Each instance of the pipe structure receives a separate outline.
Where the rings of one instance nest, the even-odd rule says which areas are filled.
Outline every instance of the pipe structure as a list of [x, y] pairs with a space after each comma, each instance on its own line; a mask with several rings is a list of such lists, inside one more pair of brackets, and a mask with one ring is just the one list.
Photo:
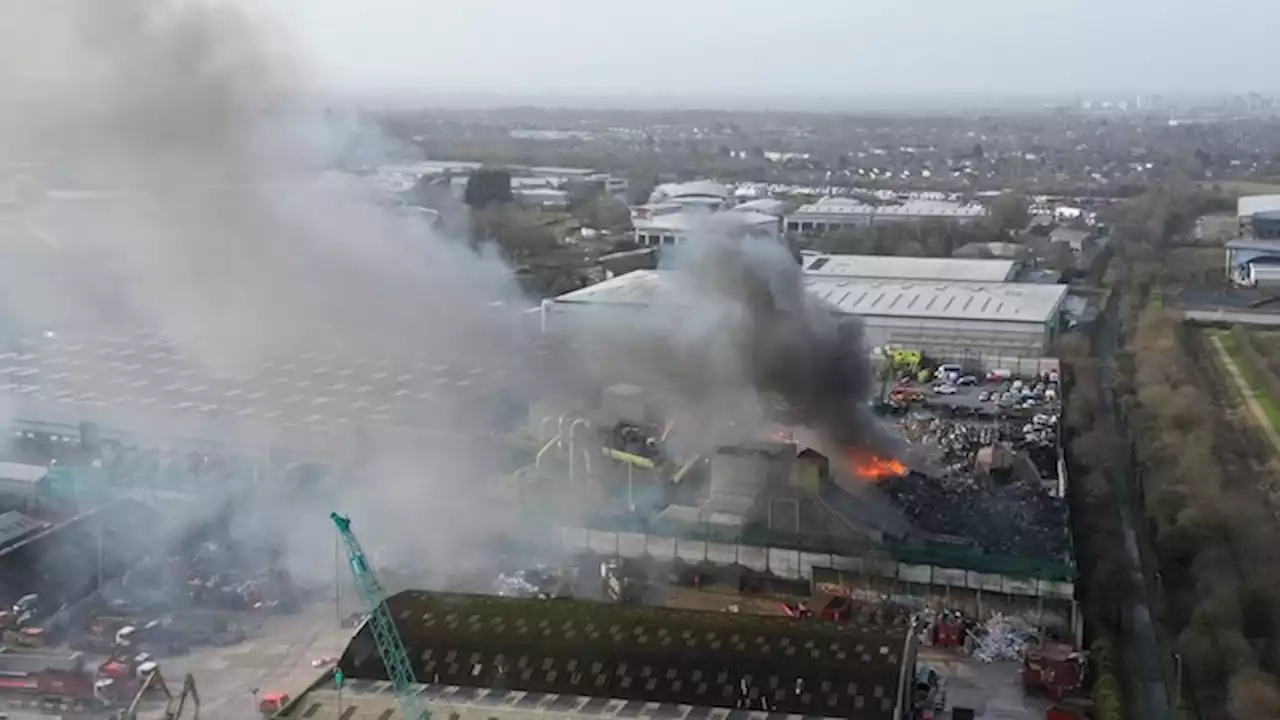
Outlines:
[[551, 448], [553, 446], [558, 444], [560, 440], [559, 434], [547, 441], [545, 445], [538, 452], [535, 457], [534, 468], [540, 470], [541, 468], [541, 464], [543, 457]]

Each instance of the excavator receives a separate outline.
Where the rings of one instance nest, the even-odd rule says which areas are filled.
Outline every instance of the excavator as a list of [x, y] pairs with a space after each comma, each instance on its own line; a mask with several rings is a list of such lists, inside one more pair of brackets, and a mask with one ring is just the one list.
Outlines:
[[137, 711], [143, 697], [152, 689], [158, 689], [163, 692], [166, 697], [166, 704], [164, 712], [164, 720], [181, 720], [186, 706], [187, 697], [190, 697], [194, 705], [192, 720], [199, 720], [199, 714], [200, 702], [193, 675], [189, 674], [185, 676], [181, 692], [176, 698], [170, 691], [158, 669], [150, 673], [128, 707], [115, 716], [115, 720], [137, 720]]

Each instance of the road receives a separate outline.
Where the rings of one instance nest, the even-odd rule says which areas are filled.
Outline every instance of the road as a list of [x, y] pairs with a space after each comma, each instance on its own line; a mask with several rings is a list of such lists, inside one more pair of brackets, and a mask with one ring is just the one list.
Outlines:
[[[179, 692], [184, 675], [189, 672], [194, 676], [201, 701], [199, 716], [205, 720], [240, 720], [247, 717], [257, 717], [254, 692], [286, 692], [295, 698], [324, 672], [312, 666], [313, 661], [326, 656], [337, 657], [345, 647], [352, 630], [339, 628], [332, 603], [320, 602], [298, 614], [270, 618], [254, 637], [227, 647], [202, 647], [185, 656], [161, 659], [161, 670], [175, 695]], [[141, 720], [159, 720], [162, 712], [157, 708], [150, 714], [140, 713]]]
[[[1120, 500], [1118, 508], [1131, 581], [1141, 591], [1134, 593], [1127, 611], [1129, 632], [1123, 643], [1129, 647], [1140, 675], [1146, 720], [1172, 720], [1174, 716], [1170, 704], [1170, 696], [1163, 666], [1159, 642], [1147, 598], [1151, 597], [1151, 590], [1147, 584], [1135, 517], [1140, 517], [1140, 512], [1134, 506], [1137, 501], [1131, 488], [1131, 481], [1123, 464], [1109, 473], [1109, 481]], [[1122, 437], [1116, 417], [1117, 403], [1113, 385], [1115, 353], [1120, 339], [1120, 309], [1123, 305], [1123, 292], [1116, 291], [1104, 312], [1102, 331], [1099, 336], [1099, 373], [1104, 395], [1102, 426], [1107, 435]]]

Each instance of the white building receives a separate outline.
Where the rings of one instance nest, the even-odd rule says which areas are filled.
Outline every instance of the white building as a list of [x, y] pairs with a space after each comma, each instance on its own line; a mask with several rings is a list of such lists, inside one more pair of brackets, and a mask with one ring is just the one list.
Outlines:
[[[1254, 237], [1262, 239], [1280, 239], [1280, 228], [1276, 227], [1275, 216], [1280, 210], [1280, 195], [1276, 194], [1269, 195], [1257, 195], [1240, 197], [1237, 202], [1237, 211], [1238, 237]], [[1255, 216], [1262, 218], [1263, 223], [1255, 223]]]
[[874, 278], [908, 280], [942, 280], [996, 283], [1012, 281], [1017, 274], [1019, 263], [1006, 259], [971, 259], [805, 253], [802, 259], [804, 273], [811, 277], [846, 278]]
[[733, 197], [728, 188], [722, 184], [706, 180], [700, 180], [683, 183], [663, 184], [656, 187], [649, 197], [649, 204], [674, 204], [693, 209], [715, 210], [728, 209], [733, 203]]
[[[968, 282], [808, 276], [805, 281], [810, 292], [830, 305], [834, 312], [861, 317], [865, 325], [868, 347], [890, 345], [917, 348], [937, 358], [981, 364], [988, 358], [1034, 358], [1046, 356], [1059, 333], [1061, 312], [1068, 288], [1064, 285], [1052, 285], [1000, 282]], [[639, 270], [542, 302], [542, 330], [552, 331], [561, 323], [572, 323], [574, 315], [623, 314], [649, 305], [668, 281], [666, 271]]]
[[780, 238], [782, 229], [781, 202], [769, 199], [762, 199], [735, 205], [733, 196], [724, 185], [708, 181], [696, 181], [687, 183], [659, 185], [651, 195], [649, 203], [631, 208], [634, 241], [639, 245], [657, 247], [678, 245], [697, 232], [728, 234], [732, 236], [749, 236]]
[[758, 237], [780, 239], [782, 222], [780, 217], [748, 209], [740, 210], [736, 208], [727, 210], [691, 209], [684, 205], [663, 203], [648, 205], [632, 209], [632, 223], [635, 242], [640, 245], [658, 247], [678, 245], [699, 233], [728, 235], [732, 237]]
[[786, 232], [817, 234], [873, 225], [878, 223], [920, 221], [931, 219], [958, 222], [974, 222], [984, 217], [987, 211], [981, 206], [943, 200], [910, 199], [904, 202], [893, 204], [869, 204], [853, 198], [825, 197], [813, 203], [802, 206], [786, 218]]

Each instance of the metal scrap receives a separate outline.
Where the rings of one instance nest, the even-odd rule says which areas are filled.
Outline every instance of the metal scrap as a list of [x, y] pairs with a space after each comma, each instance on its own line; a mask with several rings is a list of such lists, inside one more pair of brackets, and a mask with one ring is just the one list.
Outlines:
[[974, 640], [972, 656], [983, 662], [1021, 661], [1028, 647], [1035, 639], [1035, 631], [1021, 618], [997, 613], [973, 630]]

